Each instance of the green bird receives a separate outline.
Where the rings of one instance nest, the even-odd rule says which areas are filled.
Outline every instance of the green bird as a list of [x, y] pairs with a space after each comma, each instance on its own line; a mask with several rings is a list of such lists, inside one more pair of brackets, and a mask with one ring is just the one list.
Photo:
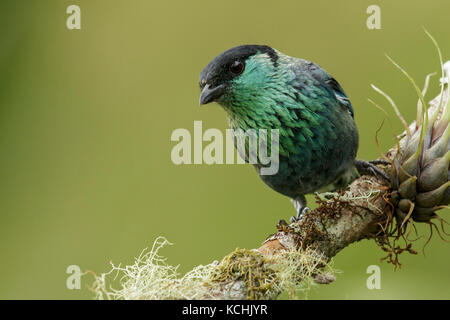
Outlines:
[[[271, 175], [260, 175], [261, 179], [272, 189], [290, 198], [297, 210], [297, 220], [308, 209], [305, 195], [319, 191], [327, 191], [343, 187], [357, 177], [357, 172], [386, 175], [373, 164], [356, 159], [358, 147], [358, 132], [354, 119], [354, 110], [344, 91], [337, 81], [318, 65], [309, 61], [288, 56], [268, 46], [260, 45], [242, 45], [230, 49], [218, 55], [201, 72], [199, 82], [201, 90], [200, 105], [216, 102], [222, 106], [227, 114], [230, 127], [239, 134], [249, 129], [266, 130], [279, 129], [279, 154], [278, 173]], [[263, 165], [259, 162], [253, 165], [259, 170]]]

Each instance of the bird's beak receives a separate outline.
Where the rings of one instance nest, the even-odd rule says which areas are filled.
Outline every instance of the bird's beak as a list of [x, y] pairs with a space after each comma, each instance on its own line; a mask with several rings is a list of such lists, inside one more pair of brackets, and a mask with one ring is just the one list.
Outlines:
[[225, 86], [224, 85], [220, 85], [212, 88], [210, 88], [209, 84], [206, 84], [203, 88], [200, 96], [199, 103], [200, 106], [206, 104], [207, 104], [218, 99], [219, 97], [223, 95]]

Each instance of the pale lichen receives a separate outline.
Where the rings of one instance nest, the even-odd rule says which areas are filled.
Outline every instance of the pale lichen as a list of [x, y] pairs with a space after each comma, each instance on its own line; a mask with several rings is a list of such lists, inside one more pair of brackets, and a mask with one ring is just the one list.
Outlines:
[[[263, 255], [258, 250], [237, 249], [218, 262], [196, 267], [182, 276], [178, 273], [178, 266], [169, 265], [164, 257], [159, 254], [160, 249], [170, 244], [164, 237], [158, 237], [150, 250], [144, 250], [132, 265], [123, 267], [112, 264], [112, 268], [109, 272], [96, 276], [92, 289], [97, 299], [123, 299], [127, 300], [146, 299], [154, 300], [177, 299], [264, 299], [276, 298], [281, 292], [287, 292], [289, 299], [297, 299], [301, 291], [304, 296], [315, 282], [322, 279], [322, 283], [331, 282], [334, 278], [332, 270], [325, 257], [316, 251], [308, 248], [300, 251], [295, 249], [284, 250], [268, 255]], [[113, 288], [112, 283], [117, 279], [119, 288]]]

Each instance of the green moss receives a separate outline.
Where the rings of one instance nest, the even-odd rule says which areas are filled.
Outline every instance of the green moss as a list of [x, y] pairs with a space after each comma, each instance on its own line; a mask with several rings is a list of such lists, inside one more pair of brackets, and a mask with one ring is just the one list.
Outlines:
[[243, 281], [247, 290], [247, 298], [253, 300], [263, 298], [268, 290], [272, 289], [276, 275], [274, 271], [267, 267], [268, 260], [260, 253], [255, 250], [241, 249], [237, 248], [231, 253], [222, 259], [222, 260], [216, 269], [211, 275], [211, 282], [216, 283], [223, 283], [229, 281]]

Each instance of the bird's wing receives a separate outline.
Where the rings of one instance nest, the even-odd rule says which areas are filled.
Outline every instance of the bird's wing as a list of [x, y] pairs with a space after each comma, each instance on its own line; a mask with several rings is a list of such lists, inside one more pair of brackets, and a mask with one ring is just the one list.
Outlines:
[[326, 83], [333, 89], [335, 97], [336, 97], [339, 102], [347, 108], [353, 118], [354, 116], [354, 111], [349, 99], [346, 95], [343, 89], [340, 85], [334, 78], [330, 77], [330, 79], [326, 80]]
[[354, 117], [354, 111], [349, 99], [340, 84], [329, 74], [326, 71], [316, 64], [308, 61], [303, 64], [311, 76], [324, 86], [328, 86], [328, 89], [332, 91], [335, 97], [340, 104], [346, 108], [347, 108], [352, 117]]

